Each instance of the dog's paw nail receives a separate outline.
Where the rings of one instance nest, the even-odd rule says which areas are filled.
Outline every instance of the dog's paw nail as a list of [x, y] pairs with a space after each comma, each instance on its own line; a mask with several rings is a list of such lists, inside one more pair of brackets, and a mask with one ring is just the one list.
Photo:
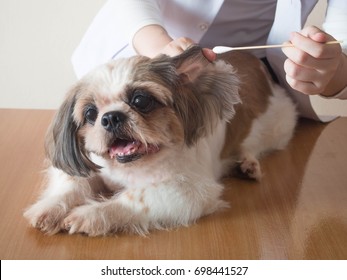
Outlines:
[[69, 232], [71, 229], [71, 225], [69, 224], [65, 224], [64, 227], [65, 230]]

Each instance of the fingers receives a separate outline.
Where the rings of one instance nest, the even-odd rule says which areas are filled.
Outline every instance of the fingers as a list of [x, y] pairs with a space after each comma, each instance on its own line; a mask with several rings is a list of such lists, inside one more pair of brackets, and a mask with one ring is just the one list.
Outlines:
[[314, 58], [320, 59], [329, 58], [335, 56], [341, 52], [341, 46], [338, 44], [324, 44], [329, 41], [335, 40], [334, 38], [322, 32], [318, 32], [314, 34], [310, 34], [306, 35], [302, 33], [295, 32], [291, 34], [291, 42], [295, 48], [284, 48], [288, 53], [297, 51], [299, 50], [309, 55]]
[[203, 54], [206, 58], [208, 60], [211, 62], [215, 61], [217, 57], [216, 53], [214, 53], [211, 49], [205, 48], [202, 49]]
[[291, 77], [287, 75], [286, 78], [287, 83], [294, 89], [305, 94], [310, 95], [314, 95], [319, 94], [321, 93], [321, 89], [317, 87], [314, 83], [307, 81], [309, 82], [304, 81], [300, 81]]
[[[161, 53], [166, 54], [170, 56], [175, 56], [180, 54], [184, 51], [191, 46], [196, 44], [192, 39], [185, 37], [181, 37], [171, 41], [168, 45], [167, 44], [161, 52]], [[217, 56], [212, 50], [207, 48], [203, 48], [202, 50], [203, 54], [206, 58], [208, 60], [212, 63], [215, 59], [216, 61]]]
[[291, 42], [294, 47], [285, 47], [282, 50], [288, 59], [284, 62], [284, 69], [286, 73], [286, 79], [291, 87], [305, 94], [317, 94], [322, 93], [329, 82], [335, 74], [340, 62], [341, 54], [342, 50], [340, 44], [324, 44], [328, 41], [334, 40], [334, 38], [315, 27], [308, 27], [299, 32], [295, 32], [291, 34]]
[[303, 66], [303, 67], [315, 69], [320, 70], [324, 72], [324, 70], [330, 70], [330, 68], [334, 68], [334, 64], [330, 63], [341, 54], [338, 52], [334, 55], [330, 57], [323, 58], [318, 56], [319, 57], [314, 57], [302, 50], [297, 48], [291, 48], [287, 47], [289, 48], [284, 48], [284, 50], [283, 51], [290, 60], [297, 65]]
[[175, 56], [180, 54], [190, 46], [194, 44], [195, 44], [193, 40], [189, 38], [185, 37], [181, 37], [174, 40], [173, 40], [168, 44], [167, 44], [161, 52], [162, 53], [171, 56]]

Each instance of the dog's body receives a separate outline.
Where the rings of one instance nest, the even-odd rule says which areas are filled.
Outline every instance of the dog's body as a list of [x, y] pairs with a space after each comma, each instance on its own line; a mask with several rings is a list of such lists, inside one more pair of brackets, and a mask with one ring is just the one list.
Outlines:
[[47, 137], [47, 153], [51, 165], [48, 169], [47, 187], [39, 201], [28, 209], [25, 214], [32, 225], [51, 235], [64, 229], [72, 233], [80, 232], [93, 236], [123, 231], [141, 233], [147, 233], [150, 229], [167, 228], [188, 224], [227, 205], [221, 198], [223, 187], [218, 181], [236, 167], [247, 177], [260, 180], [261, 172], [257, 158], [263, 153], [271, 150], [284, 148], [292, 136], [296, 121], [295, 107], [280, 87], [272, 83], [260, 61], [248, 54], [234, 52], [221, 56], [217, 62], [210, 63], [203, 57], [200, 48], [194, 47], [177, 57], [162, 56], [152, 59], [137, 57], [115, 61], [99, 68], [77, 83], [58, 112]]

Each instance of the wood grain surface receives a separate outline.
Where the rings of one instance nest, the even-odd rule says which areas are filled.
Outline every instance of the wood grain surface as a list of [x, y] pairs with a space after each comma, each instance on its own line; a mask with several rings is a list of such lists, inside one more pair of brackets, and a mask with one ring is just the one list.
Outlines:
[[131, 235], [92, 238], [81, 235], [70, 235], [63, 233], [52, 236], [47, 236], [29, 226], [23, 215], [24, 209], [34, 202], [40, 192], [44, 155], [43, 143], [46, 130], [53, 115], [54, 111], [0, 109], [0, 154], [1, 158], [0, 179], [0, 259], [174, 259], [347, 259], [347, 118], [340, 118], [328, 124], [323, 124], [301, 119], [294, 137], [287, 149], [270, 154], [261, 160], [264, 177], [260, 183], [234, 178], [223, 179], [225, 186], [224, 198], [231, 203], [230, 209], [202, 218], [189, 227], [184, 227], [168, 231], [155, 231], [146, 237]]

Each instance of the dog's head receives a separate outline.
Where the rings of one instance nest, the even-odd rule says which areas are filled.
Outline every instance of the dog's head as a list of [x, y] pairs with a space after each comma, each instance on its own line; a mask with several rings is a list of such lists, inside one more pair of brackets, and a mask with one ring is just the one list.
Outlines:
[[183, 145], [191, 146], [195, 144], [198, 139], [211, 133], [220, 120], [230, 120], [234, 113], [233, 105], [240, 102], [238, 94], [238, 80], [232, 67], [221, 61], [210, 63], [203, 55], [200, 47], [194, 46], [178, 56], [172, 57], [161, 55], [152, 59], [140, 56], [112, 61], [94, 70], [78, 82], [71, 90], [56, 115], [47, 136], [46, 149], [48, 157], [54, 166], [73, 176], [88, 176], [100, 168], [89, 159], [90, 153], [94, 153], [117, 165], [142, 164], [146, 160], [153, 160], [164, 151], [175, 148], [181, 149]]

